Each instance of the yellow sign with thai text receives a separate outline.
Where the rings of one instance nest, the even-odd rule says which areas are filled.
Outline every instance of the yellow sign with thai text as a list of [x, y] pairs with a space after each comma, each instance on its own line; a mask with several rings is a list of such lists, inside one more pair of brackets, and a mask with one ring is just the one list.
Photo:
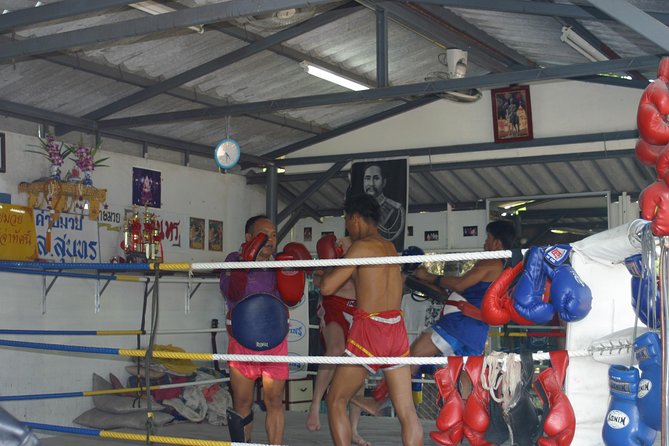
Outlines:
[[31, 261], [37, 259], [37, 243], [34, 214], [32, 208], [14, 205], [10, 204], [0, 203], [0, 260]]

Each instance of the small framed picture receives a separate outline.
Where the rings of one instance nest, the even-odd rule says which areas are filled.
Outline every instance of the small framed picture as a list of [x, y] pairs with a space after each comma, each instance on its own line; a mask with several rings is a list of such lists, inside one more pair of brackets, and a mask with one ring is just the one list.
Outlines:
[[312, 228], [310, 227], [304, 227], [303, 232], [303, 241], [308, 242], [312, 241]]
[[191, 217], [190, 220], [189, 245], [190, 249], [197, 249], [202, 250], [204, 249], [205, 231], [205, 220], [201, 218], [197, 218]]
[[413, 236], [413, 228], [414, 230], [413, 226], [408, 226], [407, 229], [407, 236]]
[[531, 111], [529, 86], [514, 86], [514, 87], [495, 89], [491, 90], [492, 98], [494, 134], [494, 142], [508, 142], [529, 140], [533, 139], [532, 118]]
[[478, 226], [463, 226], [463, 236], [466, 237], [474, 237], [478, 236]]
[[208, 235], [209, 233], [208, 242], [208, 246], [210, 251], [222, 251], [223, 222], [216, 220], [209, 220], [209, 226]]
[[432, 231], [425, 231], [424, 234], [424, 241], [438, 241], [439, 239], [439, 231], [435, 230], [430, 230]]

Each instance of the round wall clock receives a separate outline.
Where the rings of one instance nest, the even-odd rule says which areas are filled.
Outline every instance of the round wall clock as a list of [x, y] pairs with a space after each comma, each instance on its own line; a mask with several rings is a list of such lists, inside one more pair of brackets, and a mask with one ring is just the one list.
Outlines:
[[217, 164], [220, 168], [225, 170], [230, 169], [236, 165], [240, 158], [240, 146], [234, 139], [226, 138], [216, 144], [214, 151], [214, 157]]

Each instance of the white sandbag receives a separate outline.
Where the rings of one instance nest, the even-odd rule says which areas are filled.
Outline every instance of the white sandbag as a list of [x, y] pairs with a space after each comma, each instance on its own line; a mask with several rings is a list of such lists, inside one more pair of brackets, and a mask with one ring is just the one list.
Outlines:
[[650, 222], [641, 219], [637, 219], [614, 228], [596, 234], [571, 244], [573, 250], [592, 260], [607, 264], [613, 264], [622, 262], [625, 258], [641, 252], [641, 229]]

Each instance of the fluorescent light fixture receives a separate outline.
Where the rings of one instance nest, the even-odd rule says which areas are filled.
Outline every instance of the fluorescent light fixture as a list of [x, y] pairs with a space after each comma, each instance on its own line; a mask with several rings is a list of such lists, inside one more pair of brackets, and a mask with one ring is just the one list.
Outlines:
[[567, 44], [589, 60], [593, 62], [610, 60], [610, 59], [594, 47], [569, 27], [563, 27], [562, 30], [561, 41]]
[[354, 91], [368, 90], [370, 87], [354, 81], [343, 76], [305, 61], [300, 64], [308, 74], [315, 76]]
[[[175, 9], [160, 3], [150, 0], [129, 4], [128, 6], [132, 7], [152, 15], [157, 15], [176, 11]], [[198, 26], [192, 26], [188, 28], [200, 34], [202, 34], [204, 31], [202, 24]]]

